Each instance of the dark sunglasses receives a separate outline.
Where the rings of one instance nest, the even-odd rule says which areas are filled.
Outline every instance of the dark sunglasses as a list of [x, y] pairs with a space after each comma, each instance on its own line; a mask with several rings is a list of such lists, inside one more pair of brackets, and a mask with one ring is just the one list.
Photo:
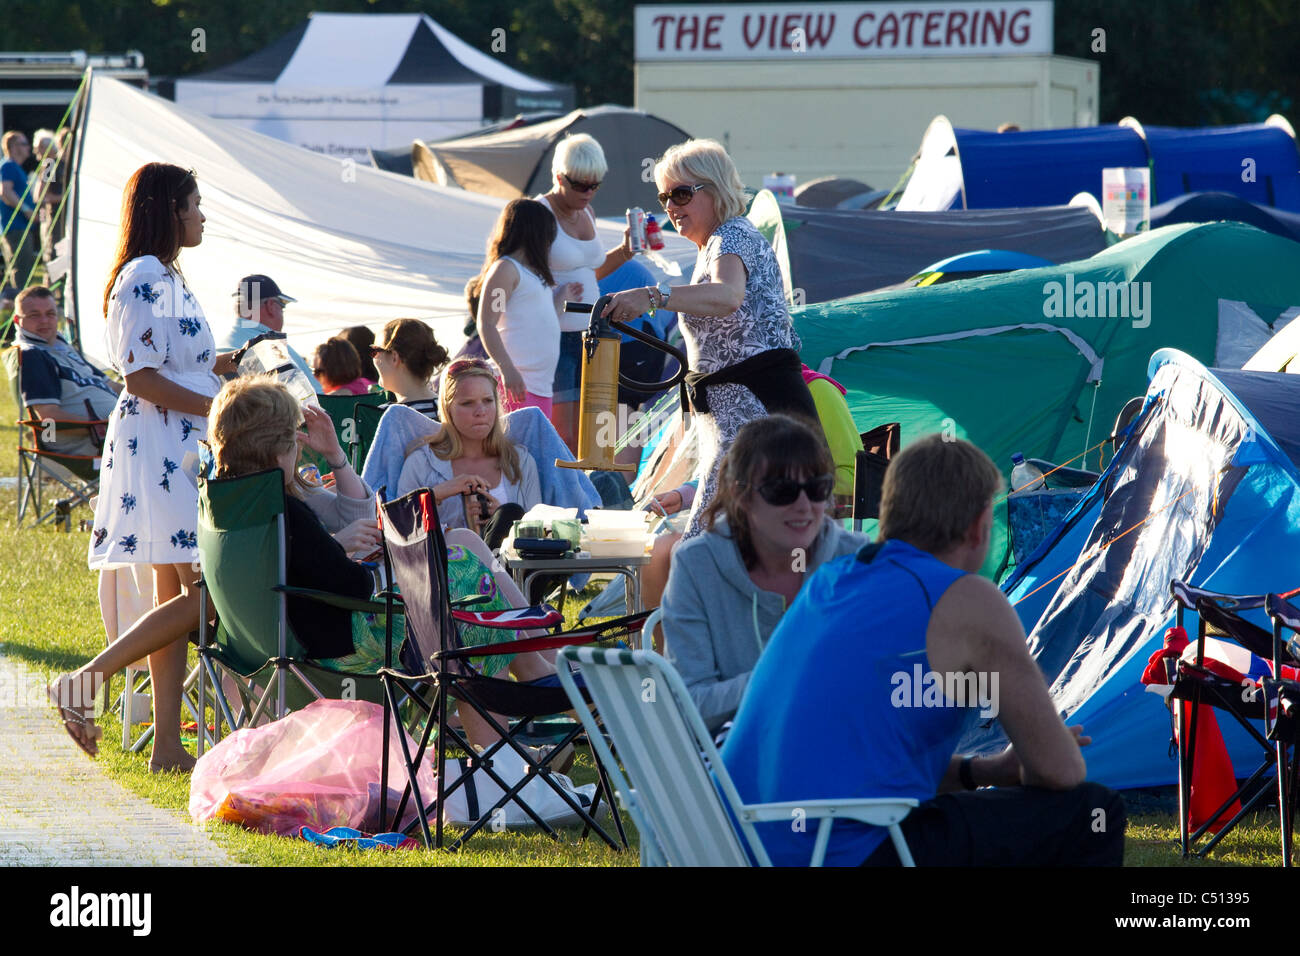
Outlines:
[[784, 506], [794, 503], [798, 498], [801, 491], [806, 493], [810, 502], [817, 503], [826, 501], [834, 489], [835, 479], [834, 475], [822, 475], [803, 482], [799, 482], [787, 477], [770, 478], [757, 485], [757, 491], [768, 504], [775, 506]]
[[386, 353], [389, 349], [376, 345], [372, 345], [368, 347], [369, 355], [373, 358], [382, 353]]
[[588, 193], [593, 192], [599, 188], [602, 183], [599, 181], [591, 183], [576, 181], [566, 174], [561, 174], [571, 188], [582, 193]]
[[669, 191], [658, 194], [658, 199], [662, 207], [666, 210], [670, 200], [677, 206], [685, 206], [691, 202], [695, 193], [704, 188], [703, 184], [690, 186], [686, 185], [675, 187]]

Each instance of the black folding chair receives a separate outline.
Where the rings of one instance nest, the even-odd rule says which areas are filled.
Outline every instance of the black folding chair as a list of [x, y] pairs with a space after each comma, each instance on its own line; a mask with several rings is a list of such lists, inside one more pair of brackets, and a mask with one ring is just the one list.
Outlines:
[[[1265, 711], [1266, 737], [1274, 742], [1278, 782], [1279, 813], [1284, 866], [1291, 866], [1297, 794], [1300, 790], [1300, 762], [1295, 748], [1300, 740], [1300, 681], [1283, 676], [1283, 668], [1286, 658], [1300, 662], [1300, 610], [1286, 596], [1271, 594], [1266, 597], [1265, 608], [1273, 623], [1273, 677], [1263, 679], [1263, 692]], [[1284, 645], [1282, 638], [1283, 627], [1294, 634]]]
[[861, 531], [864, 519], [878, 518], [884, 477], [890, 460], [899, 450], [901, 442], [901, 425], [895, 422], [884, 424], [860, 435], [864, 448], [855, 454], [854, 488], [851, 514], [854, 530]]
[[[1260, 784], [1272, 770], [1278, 773], [1284, 866], [1290, 866], [1290, 814], [1295, 786], [1288, 786], [1285, 744], [1275, 744], [1268, 733], [1270, 688], [1276, 698], [1281, 663], [1295, 663], [1281, 652], [1280, 625], [1275, 618], [1274, 635], [1241, 616], [1245, 612], [1266, 609], [1271, 597], [1276, 610], [1283, 611], [1285, 603], [1273, 595], [1227, 595], [1198, 588], [1176, 580], [1169, 585], [1177, 606], [1177, 625], [1182, 628], [1185, 610], [1195, 611], [1199, 618], [1194, 653], [1190, 660], [1181, 658], [1165, 662], [1167, 678], [1172, 687], [1170, 702], [1179, 745], [1179, 812], [1181, 852], [1185, 859], [1199, 840], [1221, 822], [1235, 802], [1241, 807], [1196, 854], [1205, 857], [1270, 792]], [[1256, 769], [1194, 832], [1190, 832], [1190, 799], [1200, 712], [1205, 705], [1229, 714], [1260, 747], [1264, 757]], [[1271, 662], [1275, 677], [1265, 679], [1260, 693], [1217, 671], [1205, 657], [1206, 636], [1222, 637]], [[1177, 732], [1183, 725], [1186, 712], [1186, 733]], [[1295, 619], [1300, 626], [1300, 611]]]
[[[521, 682], [484, 676], [474, 667], [470, 658], [525, 653], [630, 636], [642, 627], [648, 611], [567, 632], [482, 646], [464, 646], [457, 625], [469, 624], [513, 630], [545, 629], [562, 625], [562, 614], [549, 606], [513, 611], [477, 613], [453, 608], [448, 588], [446, 547], [431, 490], [421, 489], [381, 506], [385, 561], [402, 600], [408, 634], [401, 669], [393, 666], [391, 641], [385, 666], [380, 672], [385, 698], [385, 735], [381, 779], [387, 779], [389, 714], [397, 713], [399, 688], [428, 715], [416, 753], [412, 754], [404, 734], [398, 735], [409, 780], [392, 819], [401, 820], [408, 800], [413, 799], [425, 845], [443, 848], [443, 820], [447, 797], [481, 772], [504, 791], [497, 803], [482, 813], [448, 849], [457, 850], [512, 801], [547, 834], [558, 840], [558, 833], [525, 802], [520, 792], [531, 780], [542, 779], [584, 824], [583, 836], [592, 830], [615, 850], [628, 845], [606, 772], [597, 760], [599, 787], [590, 808], [584, 806], [553, 778], [552, 759], [580, 736], [583, 727], [577, 721], [547, 755], [538, 760], [518, 738], [531, 720], [565, 712], [572, 706], [558, 680]], [[482, 717], [500, 738], [480, 754], [447, 719], [449, 697]], [[416, 774], [436, 726], [437, 795], [428, 805], [419, 791]], [[523, 778], [512, 784], [492, 769], [495, 754], [516, 753], [527, 767]], [[454, 747], [468, 755], [465, 771], [451, 785], [446, 783], [447, 752]], [[602, 796], [609, 804], [619, 839], [618, 843], [594, 819]], [[503, 727], [494, 714], [517, 720], [513, 727]], [[381, 793], [381, 814], [387, 820], [387, 792]], [[436, 811], [434, 834], [431, 838], [428, 812]], [[421, 691], [432, 690], [428, 700]]]

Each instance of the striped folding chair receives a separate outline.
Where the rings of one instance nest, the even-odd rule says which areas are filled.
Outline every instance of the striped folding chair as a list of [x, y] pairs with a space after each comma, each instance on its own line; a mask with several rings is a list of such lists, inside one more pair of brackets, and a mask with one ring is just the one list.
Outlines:
[[[609, 650], [586, 647], [566, 647], [559, 658], [577, 666], [586, 689], [586, 697], [567, 667], [558, 668], [560, 679], [586, 729], [591, 744], [640, 833], [643, 865], [706, 866], [772, 865], [754, 827], [755, 822], [789, 822], [797, 809], [819, 822], [811, 866], [822, 865], [835, 819], [850, 819], [886, 828], [905, 867], [915, 865], [899, 825], [918, 801], [911, 799], [812, 800], [748, 805], [742, 802], [680, 676], [664, 658], [650, 651]], [[634, 786], [622, 774], [616, 751]]]

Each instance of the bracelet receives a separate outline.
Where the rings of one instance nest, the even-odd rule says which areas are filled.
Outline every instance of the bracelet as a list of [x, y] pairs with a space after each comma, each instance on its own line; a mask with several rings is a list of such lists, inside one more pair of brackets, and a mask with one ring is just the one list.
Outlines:
[[326, 463], [330, 468], [332, 470], [337, 470], [345, 467], [350, 464], [349, 460], [346, 456], [340, 463], [336, 464], [331, 462], [326, 459]]
[[963, 786], [967, 790], [976, 790], [978, 787], [973, 778], [972, 767], [974, 756], [970, 755], [963, 757], [959, 765], [959, 779]]
[[648, 314], [653, 320], [657, 307], [656, 302], [657, 294], [657, 290], [650, 287], [645, 287], [648, 294], [649, 304]]

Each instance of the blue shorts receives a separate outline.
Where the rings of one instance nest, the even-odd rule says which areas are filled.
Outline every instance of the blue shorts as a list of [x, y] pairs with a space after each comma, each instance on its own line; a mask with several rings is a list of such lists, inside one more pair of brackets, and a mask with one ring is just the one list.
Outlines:
[[560, 332], [560, 354], [554, 377], [552, 399], [552, 403], [576, 402], [580, 400], [583, 343], [584, 331]]

